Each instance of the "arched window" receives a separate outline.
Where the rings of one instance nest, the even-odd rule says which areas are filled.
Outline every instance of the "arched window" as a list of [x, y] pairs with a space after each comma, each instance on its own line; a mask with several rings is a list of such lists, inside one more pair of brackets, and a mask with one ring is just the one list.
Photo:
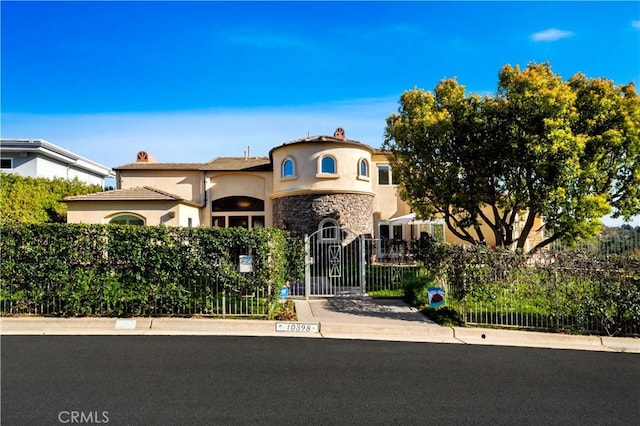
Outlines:
[[334, 174], [336, 173], [336, 161], [334, 157], [330, 156], [324, 156], [321, 160], [321, 173]]
[[126, 213], [128, 214], [120, 214], [115, 216], [110, 219], [108, 223], [112, 224], [125, 225], [145, 225], [145, 218], [137, 215]]
[[369, 177], [369, 164], [367, 160], [363, 158], [359, 162], [358, 173], [360, 177]]
[[319, 225], [319, 229], [321, 230], [321, 236], [323, 240], [338, 240], [339, 232], [339, 223], [333, 219], [328, 218], [321, 221]]
[[291, 158], [287, 158], [282, 162], [281, 173], [281, 177], [293, 177], [295, 174], [295, 167], [294, 160]]
[[260, 228], [265, 226], [265, 217], [264, 213], [265, 205], [264, 200], [247, 196], [229, 196], [212, 201], [212, 226], [217, 227], [242, 227], [246, 229], [253, 228]]
[[218, 199], [212, 201], [212, 211], [264, 211], [264, 200], [259, 199], [247, 196], [231, 196]]

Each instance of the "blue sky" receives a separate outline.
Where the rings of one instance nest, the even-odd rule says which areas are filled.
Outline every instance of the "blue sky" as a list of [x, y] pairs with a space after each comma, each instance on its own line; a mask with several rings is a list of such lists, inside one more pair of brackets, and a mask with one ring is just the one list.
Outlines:
[[332, 134], [336, 126], [345, 128], [347, 137], [378, 147], [382, 144], [385, 118], [396, 110], [401, 92], [416, 87], [432, 90], [442, 78], [456, 77], [472, 93], [494, 93], [501, 66], [549, 61], [555, 72], [567, 78], [579, 71], [590, 77], [606, 77], [621, 85], [632, 81], [640, 88], [640, 2], [206, 2], [59, 2], [1, 1], [1, 135], [6, 138], [42, 138], [111, 167], [134, 161], [136, 151], [148, 150], [160, 161], [206, 161], [217, 156], [241, 156], [249, 144], [253, 155], [266, 155], [269, 149], [286, 141], [311, 135]]

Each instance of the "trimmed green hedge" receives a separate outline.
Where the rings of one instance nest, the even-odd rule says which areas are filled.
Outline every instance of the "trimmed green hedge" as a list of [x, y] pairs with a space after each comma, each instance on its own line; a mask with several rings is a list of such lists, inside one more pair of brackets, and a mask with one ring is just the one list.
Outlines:
[[[0, 304], [3, 313], [43, 313], [68, 316], [85, 315], [140, 315], [171, 314], [186, 311], [184, 307], [203, 302], [195, 297], [210, 292], [213, 282], [228, 295], [249, 294], [256, 291], [269, 295], [290, 277], [297, 275], [304, 256], [295, 249], [299, 246], [289, 244], [287, 232], [267, 228], [248, 231], [241, 228], [178, 228], [159, 226], [144, 226], [53, 224], [25, 225], [12, 224], [1, 227], [0, 249], [2, 254]], [[242, 273], [238, 271], [240, 255], [253, 254], [253, 273]]]

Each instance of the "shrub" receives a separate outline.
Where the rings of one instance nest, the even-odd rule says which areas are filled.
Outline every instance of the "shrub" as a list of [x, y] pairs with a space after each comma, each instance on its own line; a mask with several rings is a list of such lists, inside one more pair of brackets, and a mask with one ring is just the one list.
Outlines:
[[421, 311], [424, 315], [436, 323], [443, 326], [460, 326], [464, 325], [464, 324], [458, 312], [454, 309], [448, 307], [444, 307], [436, 308], [425, 307]]
[[278, 303], [275, 310], [274, 309], [274, 314], [273, 319], [279, 321], [297, 321], [297, 315], [295, 309], [295, 304], [293, 300], [287, 300], [283, 303]]
[[404, 299], [406, 302], [414, 306], [422, 306], [428, 304], [428, 287], [433, 286], [433, 275], [418, 274], [414, 276], [410, 276], [403, 281]]

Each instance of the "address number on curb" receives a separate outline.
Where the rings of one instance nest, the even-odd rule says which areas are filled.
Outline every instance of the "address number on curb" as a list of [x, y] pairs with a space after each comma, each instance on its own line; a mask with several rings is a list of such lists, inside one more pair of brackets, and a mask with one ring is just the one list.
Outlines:
[[276, 331], [283, 332], [319, 332], [319, 323], [299, 323], [289, 322], [283, 323], [285, 322], [276, 322]]

